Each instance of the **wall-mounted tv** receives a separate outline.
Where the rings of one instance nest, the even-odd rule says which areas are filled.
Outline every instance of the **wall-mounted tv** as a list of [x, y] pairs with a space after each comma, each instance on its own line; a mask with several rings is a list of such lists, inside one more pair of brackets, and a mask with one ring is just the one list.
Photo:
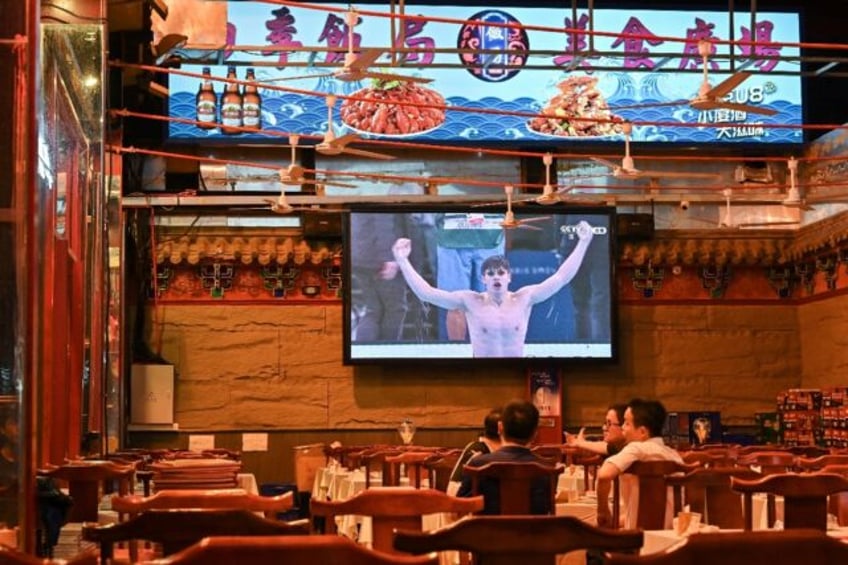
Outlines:
[[345, 218], [345, 364], [373, 364], [391, 361], [458, 360], [615, 360], [617, 355], [614, 208], [516, 206], [515, 223], [508, 223], [504, 206], [444, 205], [353, 206]]

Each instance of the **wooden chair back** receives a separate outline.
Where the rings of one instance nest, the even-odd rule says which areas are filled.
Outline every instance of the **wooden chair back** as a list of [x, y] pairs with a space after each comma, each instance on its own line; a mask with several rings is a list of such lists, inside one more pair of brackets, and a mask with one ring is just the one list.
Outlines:
[[462, 452], [461, 450], [452, 450], [454, 451], [442, 452], [432, 455], [422, 465], [428, 470], [430, 487], [443, 492], [447, 491], [448, 485], [453, 470]]
[[681, 453], [681, 457], [686, 464], [697, 464], [704, 468], [729, 467], [733, 466], [734, 461], [730, 456], [729, 452], [717, 450], [689, 450]]
[[740, 466], [750, 466], [758, 470], [762, 475], [766, 475], [790, 472], [792, 471], [795, 463], [796, 456], [788, 451], [759, 451], [744, 455], [738, 456], [737, 463]]
[[367, 549], [344, 537], [332, 535], [310, 535], [306, 536], [263, 537], [216, 537], [208, 538], [181, 552], [172, 556], [157, 560], [152, 565], [231, 565], [239, 563], [254, 565], [326, 565], [342, 564], [347, 565], [438, 565], [438, 559], [434, 556], [393, 555]]
[[570, 451], [567, 445], [557, 444], [540, 444], [532, 447], [530, 451], [542, 461], [548, 464], [553, 465], [566, 462], [567, 457]]
[[643, 545], [643, 532], [633, 530], [612, 530], [595, 527], [571, 516], [476, 516], [465, 518], [439, 530], [429, 532], [395, 531], [394, 548], [408, 553], [421, 554], [437, 551], [456, 550], [473, 554], [475, 563], [489, 565], [554, 565], [557, 555], [581, 549], [595, 549], [609, 551], [637, 551]]
[[745, 521], [744, 529], [749, 531], [753, 529], [752, 504], [753, 493], [760, 492], [784, 497], [784, 529], [809, 528], [825, 531], [827, 527], [828, 496], [839, 492], [848, 491], [848, 479], [840, 475], [827, 473], [797, 474], [788, 472], [787, 474], [771, 475], [755, 480], [745, 480], [731, 477], [731, 489], [743, 493]]
[[[410, 486], [417, 488], [421, 488], [422, 478], [427, 478], [428, 474], [424, 467], [424, 463], [433, 456], [433, 452], [429, 451], [424, 452], [420, 451], [406, 451], [396, 455], [387, 456], [385, 459], [388, 476], [388, 483], [387, 480], [387, 475], [384, 471], [383, 480], [383, 486], [398, 486], [404, 474], [410, 481]], [[403, 474], [402, 469], [406, 471]]]
[[553, 514], [556, 508], [555, 500], [558, 477], [565, 469], [562, 465], [553, 466], [535, 462], [492, 462], [478, 467], [467, 465], [463, 468], [464, 472], [470, 476], [472, 483], [472, 494], [481, 494], [481, 480], [494, 480], [497, 484], [497, 504], [489, 503], [488, 507], [496, 507], [500, 515], [527, 515], [532, 513], [532, 500], [534, 491], [542, 481], [547, 481], [548, 513]]
[[387, 488], [375, 488], [363, 491], [349, 499], [341, 501], [329, 501], [311, 500], [310, 505], [311, 520], [313, 528], [317, 528], [316, 517], [322, 517], [326, 533], [332, 534], [337, 533], [336, 517], [346, 515], [370, 516], [372, 520], [372, 547], [378, 550], [392, 552], [392, 534], [395, 529], [422, 530], [422, 516], [429, 514], [441, 513], [468, 514], [482, 510], [484, 502], [482, 497], [458, 498], [433, 489]]
[[[698, 468], [697, 464], [683, 464], [672, 461], [636, 461], [624, 473], [636, 476], [638, 482], [639, 496], [638, 512], [636, 516], [635, 527], [647, 530], [659, 530], [665, 528], [665, 521], [667, 494], [666, 476], [678, 473], [684, 474]], [[618, 479], [615, 480], [613, 492], [613, 527], [618, 528], [620, 523], [619, 510], [621, 505]]]
[[135, 471], [135, 465], [119, 465], [111, 461], [89, 461], [81, 460], [72, 462], [57, 467], [37, 471], [40, 475], [66, 482], [74, 503], [70, 510], [68, 518], [68, 522], [98, 521], [98, 511], [105, 482], [116, 482], [118, 486], [118, 493], [124, 495], [129, 494], [132, 490], [133, 478]]
[[[848, 527], [848, 493], [843, 492], [834, 494], [829, 497], [829, 513], [837, 517], [837, 522], [840, 527]], [[831, 464], [824, 467], [819, 471], [822, 473], [831, 473], [840, 475], [844, 477], [848, 478], [848, 464]]]
[[276, 518], [277, 513], [285, 512], [293, 507], [293, 493], [289, 492], [273, 497], [266, 497], [247, 493], [240, 490], [207, 491], [191, 490], [165, 490], [148, 497], [134, 496], [117, 496], [112, 498], [112, 509], [120, 514], [136, 515], [151, 510], [197, 509], [240, 510], [245, 510], [253, 512], [263, 512], [266, 518]]
[[47, 559], [36, 557], [32, 555], [4, 545], [0, 545], [0, 565], [97, 565], [97, 557], [95, 553], [91, 552], [85, 552], [67, 559]]
[[688, 505], [691, 511], [701, 513], [704, 523], [726, 529], [741, 529], [745, 525], [741, 495], [731, 489], [731, 477], [753, 480], [762, 477], [752, 469], [728, 467], [718, 467], [716, 468], [699, 468], [683, 475], [674, 475], [667, 477], [667, 483], [674, 488], [674, 510], [676, 514], [682, 510], [684, 504]]
[[689, 537], [687, 542], [670, 551], [642, 556], [611, 554], [607, 555], [606, 565], [715, 565], [748, 565], [757, 564], [780, 565], [796, 565], [800, 563], [848, 563], [848, 545], [819, 531], [811, 530], [791, 530], [787, 531], [760, 531], [752, 532], [695, 534]]
[[125, 522], [101, 525], [93, 524], [84, 525], [82, 531], [82, 539], [99, 544], [101, 564], [111, 563], [114, 554], [112, 544], [134, 540], [141, 540], [161, 544], [163, 555], [169, 555], [185, 549], [206, 537], [226, 535], [234, 536], [309, 535], [309, 529], [306, 523], [294, 525], [274, 520], [268, 520], [246, 510], [149, 510]]
[[386, 458], [400, 455], [402, 451], [393, 447], [392, 449], [379, 449], [363, 453], [360, 458], [360, 462], [365, 468], [366, 489], [372, 488], [372, 473], [381, 473], [384, 486], [397, 486], [397, 484], [392, 484], [393, 480], [391, 473], [391, 464], [386, 462]]
[[593, 491], [599, 467], [603, 464], [604, 456], [583, 450], [579, 450], [572, 454], [568, 463], [583, 467], [584, 475], [584, 491]]
[[818, 471], [829, 465], [848, 465], [848, 454], [830, 454], [813, 458], [799, 457], [795, 460], [795, 466], [802, 471]]

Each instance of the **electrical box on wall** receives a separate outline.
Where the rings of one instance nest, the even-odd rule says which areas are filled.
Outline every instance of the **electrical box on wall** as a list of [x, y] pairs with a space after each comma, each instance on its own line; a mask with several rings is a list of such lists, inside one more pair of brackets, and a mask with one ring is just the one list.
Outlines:
[[131, 374], [131, 423], [136, 425], [165, 424], [172, 424], [174, 417], [174, 365], [133, 364]]

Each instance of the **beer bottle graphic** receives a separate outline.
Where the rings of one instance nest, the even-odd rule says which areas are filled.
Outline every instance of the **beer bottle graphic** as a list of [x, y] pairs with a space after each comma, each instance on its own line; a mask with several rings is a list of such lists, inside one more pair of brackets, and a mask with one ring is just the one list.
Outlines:
[[[242, 97], [239, 91], [238, 83], [227, 83], [221, 99], [221, 131], [225, 134], [237, 134], [242, 132], [238, 128], [242, 126]], [[236, 70], [234, 66], [229, 66], [227, 78], [235, 80], [237, 78], [236, 74]]]
[[213, 129], [217, 127], [217, 97], [215, 93], [211, 78], [211, 71], [209, 67], [203, 67], [202, 72], [203, 77], [196, 96], [196, 121], [201, 123], [197, 126], [202, 129]]
[[261, 98], [255, 83], [255, 74], [253, 68], [247, 68], [245, 76], [245, 80], [251, 82], [245, 85], [242, 98], [242, 118], [244, 127], [258, 130], [261, 129]]

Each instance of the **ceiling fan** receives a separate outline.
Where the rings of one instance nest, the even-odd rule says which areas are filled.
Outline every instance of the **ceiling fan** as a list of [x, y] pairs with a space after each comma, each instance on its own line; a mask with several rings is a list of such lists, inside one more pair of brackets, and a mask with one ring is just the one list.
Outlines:
[[346, 13], [347, 39], [347, 51], [344, 58], [344, 63], [342, 68], [330, 73], [306, 75], [294, 77], [284, 77], [268, 80], [263, 82], [278, 82], [311, 78], [332, 77], [345, 82], [353, 82], [360, 81], [370, 78], [385, 81], [401, 81], [423, 83], [430, 83], [432, 79], [425, 78], [380, 71], [374, 71], [368, 70], [384, 52], [384, 50], [375, 48], [365, 50], [358, 54], [354, 50], [354, 28], [360, 19], [357, 11], [351, 7]]
[[304, 176], [305, 169], [297, 162], [296, 151], [299, 141], [300, 136], [292, 133], [289, 137], [289, 145], [291, 149], [291, 160], [289, 166], [279, 170], [279, 177], [282, 184], [291, 186], [293, 185], [297, 186], [307, 184], [342, 187], [347, 188], [355, 188], [356, 185], [331, 181], [325, 178], [321, 178], [309, 179]]
[[293, 206], [288, 200], [283, 190], [276, 199], [262, 199], [270, 205], [270, 211], [282, 215], [300, 212], [337, 214], [343, 210], [321, 208], [318, 206]]
[[333, 111], [337, 98], [333, 95], [327, 95], [325, 99], [328, 111], [327, 129], [321, 142], [315, 146], [316, 151], [322, 154], [334, 156], [342, 153], [377, 159], [388, 160], [392, 160], [396, 157], [387, 154], [352, 148], [348, 146], [348, 144], [362, 139], [357, 133], [349, 133], [339, 137], [336, 136], [333, 124]]
[[504, 191], [507, 197], [507, 210], [503, 220], [500, 224], [502, 228], [507, 229], [523, 228], [524, 229], [541, 230], [541, 228], [531, 225], [534, 222], [551, 220], [551, 216], [538, 216], [529, 218], [519, 219], [515, 218], [512, 208], [512, 198], [514, 190], [514, 185], [509, 184], [504, 186]]
[[798, 161], [792, 156], [787, 162], [787, 167], [789, 174], [789, 185], [786, 198], [781, 202], [784, 206], [792, 208], [799, 208], [803, 210], [813, 210], [812, 206], [808, 205], [803, 197], [797, 184], [797, 179]]
[[592, 157], [593, 160], [606, 166], [611, 169], [614, 177], [619, 178], [679, 178], [708, 179], [717, 180], [721, 177], [717, 174], [709, 173], [662, 171], [653, 171], [637, 169], [630, 153], [630, 142], [632, 131], [632, 124], [624, 121], [621, 125], [625, 141], [625, 152], [620, 165], [603, 158], [597, 157]]
[[703, 80], [695, 97], [689, 100], [628, 106], [627, 108], [637, 108], [688, 105], [693, 108], [699, 110], [728, 109], [769, 116], [777, 114], [775, 110], [755, 105], [732, 102], [722, 99], [752, 75], [748, 72], [740, 71], [735, 73], [715, 86], [711, 85], [709, 81], [709, 57], [712, 52], [712, 45], [709, 41], [701, 40], [698, 44], [698, 52], [702, 59], [703, 73]]

